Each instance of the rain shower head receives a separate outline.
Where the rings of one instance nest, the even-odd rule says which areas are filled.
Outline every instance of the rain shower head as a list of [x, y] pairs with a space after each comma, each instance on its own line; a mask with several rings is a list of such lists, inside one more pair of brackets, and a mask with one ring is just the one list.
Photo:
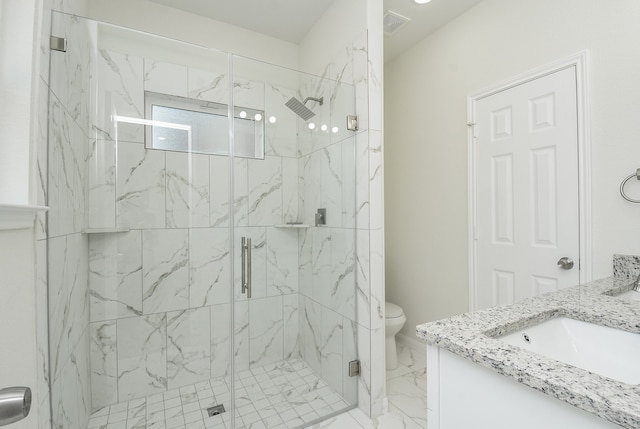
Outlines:
[[310, 100], [318, 102], [321, 106], [323, 103], [323, 97], [317, 98], [312, 97], [308, 97], [302, 102], [301, 102], [293, 96], [284, 104], [305, 121], [311, 119], [316, 114], [304, 105]]

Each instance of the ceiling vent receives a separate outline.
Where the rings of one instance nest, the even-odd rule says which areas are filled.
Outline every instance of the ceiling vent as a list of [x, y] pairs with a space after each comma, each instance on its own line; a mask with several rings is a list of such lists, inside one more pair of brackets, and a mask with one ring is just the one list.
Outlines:
[[390, 10], [385, 13], [383, 20], [384, 30], [385, 35], [390, 36], [396, 33], [407, 24], [411, 21], [410, 18], [404, 16]]

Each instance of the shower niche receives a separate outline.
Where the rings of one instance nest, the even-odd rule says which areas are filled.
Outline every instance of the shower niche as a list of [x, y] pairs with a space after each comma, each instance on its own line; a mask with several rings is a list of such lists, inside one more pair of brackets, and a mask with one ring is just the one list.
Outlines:
[[[355, 112], [355, 91], [352, 85], [233, 55], [77, 17], [53, 13], [53, 33], [67, 37], [71, 50], [51, 54], [52, 91], [77, 69], [87, 72], [77, 82], [83, 89], [54, 99], [50, 107], [50, 162], [60, 162], [60, 168], [50, 166], [50, 190], [66, 184], [58, 174], [67, 165], [74, 165], [78, 220], [72, 232], [54, 228], [63, 221], [63, 211], [52, 212], [50, 232], [61, 237], [51, 241], [49, 255], [71, 254], [78, 257], [50, 265], [50, 348], [53, 427], [86, 427], [85, 423], [125, 409], [138, 421], [127, 422], [128, 427], [142, 427], [156, 421], [212, 419], [225, 428], [244, 427], [261, 420], [266, 427], [300, 428], [357, 405], [358, 378], [348, 376], [349, 362], [356, 360], [356, 135], [344, 127], [344, 117]], [[252, 298], [241, 293], [241, 237], [251, 239]], [[86, 291], [65, 290], [68, 273], [75, 270], [86, 278]], [[285, 225], [314, 225], [318, 206], [332, 213], [321, 227], [281, 228]], [[85, 301], [86, 311], [68, 313], [66, 294]], [[297, 113], [287, 105], [288, 100], [309, 98], [317, 102], [299, 103], [312, 112]], [[222, 405], [226, 411], [209, 416], [208, 408]], [[78, 396], [68, 394], [76, 387]], [[80, 234], [81, 230], [101, 233]]]

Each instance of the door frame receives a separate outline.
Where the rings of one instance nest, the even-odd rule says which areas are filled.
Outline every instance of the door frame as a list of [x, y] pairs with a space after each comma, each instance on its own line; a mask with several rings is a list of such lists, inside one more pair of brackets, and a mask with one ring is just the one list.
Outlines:
[[590, 131], [590, 99], [588, 75], [588, 65], [589, 55], [588, 51], [584, 50], [570, 56], [536, 68], [529, 71], [483, 89], [472, 93], [467, 96], [467, 147], [468, 167], [467, 171], [468, 185], [468, 256], [469, 278], [469, 311], [476, 310], [477, 283], [476, 278], [477, 260], [476, 237], [476, 223], [477, 217], [475, 177], [476, 171], [474, 126], [476, 122], [476, 108], [477, 102], [487, 97], [567, 68], [575, 68], [576, 72], [577, 117], [578, 183], [579, 252], [579, 283], [583, 284], [592, 280], [591, 192]]

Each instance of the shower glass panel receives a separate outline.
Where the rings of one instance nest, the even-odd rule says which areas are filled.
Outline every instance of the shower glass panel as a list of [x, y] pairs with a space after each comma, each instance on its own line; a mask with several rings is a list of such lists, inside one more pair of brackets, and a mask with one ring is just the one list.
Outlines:
[[[348, 363], [356, 359], [355, 258], [355, 133], [346, 130], [346, 114], [355, 114], [353, 86], [182, 42], [55, 12], [51, 34], [68, 39], [68, 52], [51, 52], [48, 157], [48, 272], [52, 419], [54, 428], [83, 428], [126, 419], [126, 427], [247, 427], [253, 424], [298, 428], [356, 405], [357, 378], [348, 376]], [[145, 103], [145, 94], [179, 103], [183, 111], [198, 112], [197, 121], [189, 115], [154, 117]], [[306, 122], [284, 104], [293, 97], [302, 102], [308, 96], [324, 100], [304, 104], [315, 115]], [[326, 208], [326, 225], [315, 226], [315, 213]]]
[[[234, 226], [235, 316], [234, 320], [235, 400], [238, 417], [247, 428], [261, 419], [265, 427], [303, 427], [354, 406], [357, 401], [357, 377], [348, 377], [348, 363], [356, 359], [355, 254], [355, 133], [346, 130], [346, 115], [355, 113], [355, 94], [353, 86], [246, 58], [232, 56], [233, 103], [264, 111], [266, 139], [264, 159], [234, 159]], [[306, 122], [285, 104], [292, 98], [302, 100], [307, 97], [322, 98], [323, 103], [311, 102], [306, 105], [315, 115]], [[315, 226], [316, 211], [322, 208], [326, 209], [326, 225]]]

